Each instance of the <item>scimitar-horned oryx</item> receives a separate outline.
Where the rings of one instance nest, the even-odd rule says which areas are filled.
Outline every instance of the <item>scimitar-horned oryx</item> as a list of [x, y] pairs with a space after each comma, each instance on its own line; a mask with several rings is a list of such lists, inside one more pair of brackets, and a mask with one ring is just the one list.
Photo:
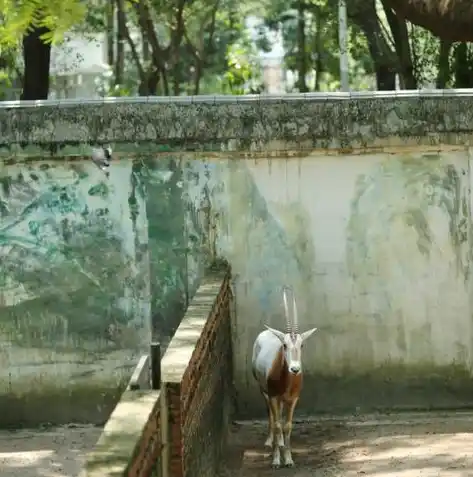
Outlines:
[[[302, 384], [302, 367], [301, 350], [303, 342], [318, 329], [314, 328], [300, 334], [295, 294], [292, 289], [292, 303], [293, 319], [290, 321], [287, 294], [289, 287], [285, 286], [282, 291], [286, 322], [286, 331], [282, 332], [265, 325], [266, 329], [257, 336], [253, 347], [252, 366], [253, 374], [266, 401], [269, 413], [269, 435], [264, 445], [272, 448], [272, 466], [277, 467], [281, 466], [280, 448], [283, 448], [284, 465], [290, 467], [294, 465], [291, 450], [290, 440], [292, 428], [293, 413], [300, 395]], [[286, 420], [283, 428], [281, 422], [283, 406], [286, 412]]]

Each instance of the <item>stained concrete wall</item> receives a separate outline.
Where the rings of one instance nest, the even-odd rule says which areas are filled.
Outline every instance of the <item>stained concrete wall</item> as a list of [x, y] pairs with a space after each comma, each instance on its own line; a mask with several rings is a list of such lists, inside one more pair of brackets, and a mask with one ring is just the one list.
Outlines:
[[466, 151], [432, 154], [413, 153], [381, 154], [335, 157], [311, 156], [300, 159], [270, 159], [233, 163], [228, 166], [229, 209], [220, 226], [219, 248], [232, 263], [236, 301], [234, 340], [236, 379], [241, 414], [257, 416], [265, 410], [252, 376], [250, 363], [253, 342], [265, 323], [284, 330], [284, 317], [280, 289], [283, 284], [291, 284], [297, 292], [301, 329], [320, 328], [304, 348], [305, 386], [298, 412], [352, 412], [382, 408], [458, 407], [472, 404], [473, 327], [471, 318], [470, 235], [470, 194], [469, 155]]
[[3, 166], [0, 172], [0, 394], [0, 427], [81, 421], [101, 423], [108, 418], [141, 353], [148, 351], [152, 336], [162, 342], [163, 350], [178, 325], [188, 300], [197, 286], [202, 265], [201, 252], [193, 238], [200, 229], [195, 210], [185, 207], [182, 198], [182, 171], [174, 157], [159, 161], [122, 161], [114, 166], [108, 179], [92, 162], [47, 161]]
[[[309, 95], [305, 97], [144, 99], [135, 101], [53, 105], [30, 109], [13, 104], [0, 110], [1, 142], [7, 167], [26, 167], [24, 156], [44, 155], [49, 147], [55, 157], [83, 151], [83, 143], [111, 141], [123, 154], [111, 169], [136, 168], [129, 178], [142, 178], [146, 209], [140, 231], [147, 227], [148, 247], [142, 246], [139, 263], [148, 264], [149, 288], [149, 315], [161, 314], [153, 323], [163, 323], [173, 310], [181, 310], [190, 292], [187, 283], [197, 283], [204, 253], [225, 255], [233, 265], [236, 308], [233, 321], [236, 383], [241, 416], [263, 415], [264, 406], [250, 373], [251, 345], [264, 322], [282, 327], [282, 306], [278, 289], [284, 282], [296, 287], [302, 327], [319, 326], [319, 331], [304, 350], [305, 386], [298, 412], [356, 411], [398, 407], [456, 407], [473, 404], [471, 377], [470, 232], [470, 145], [473, 134], [473, 94], [438, 92], [374, 95]], [[123, 217], [141, 212], [134, 199], [123, 201], [124, 189], [108, 200], [124, 206]], [[140, 165], [169, 163], [162, 173], [139, 171]], [[114, 285], [117, 304], [137, 301]], [[169, 305], [158, 307], [163, 288]], [[171, 330], [172, 325], [162, 325], [154, 334]], [[78, 159], [61, 167], [66, 169], [80, 163]], [[160, 267], [168, 271], [160, 279]], [[35, 323], [42, 314], [35, 311]], [[123, 218], [116, 223], [131, 223]]]

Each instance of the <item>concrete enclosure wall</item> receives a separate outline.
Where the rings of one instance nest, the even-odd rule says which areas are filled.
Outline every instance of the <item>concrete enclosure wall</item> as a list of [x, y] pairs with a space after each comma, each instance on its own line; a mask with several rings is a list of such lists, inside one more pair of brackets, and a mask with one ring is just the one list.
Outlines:
[[141, 352], [148, 349], [151, 335], [161, 340], [164, 348], [178, 325], [189, 299], [196, 289], [205, 256], [202, 252], [199, 211], [183, 207], [181, 182], [182, 171], [175, 159], [171, 157], [166, 160], [148, 160], [145, 168], [140, 162], [128, 160], [116, 164], [108, 178], [91, 162], [46, 161], [0, 166], [0, 407], [6, 411], [0, 414], [0, 426], [32, 425], [45, 422], [64, 423], [72, 421], [103, 422], [111, 412]]
[[[0, 109], [1, 145], [9, 156], [3, 169], [30, 167], [19, 154], [44, 155], [44, 148], [53, 146], [56, 154], [83, 153], [81, 143], [111, 141], [119, 153], [110, 178], [122, 168], [143, 167], [146, 213], [140, 228], [147, 229], [149, 262], [150, 315], [155, 314], [152, 304], [165, 283], [173, 291], [177, 281], [165, 278], [156, 284], [159, 267], [165, 267], [170, 277], [183, 276], [196, 283], [204, 253], [226, 257], [232, 265], [236, 307], [233, 323], [234, 374], [240, 415], [253, 416], [264, 413], [264, 403], [257, 390], [250, 372], [251, 346], [264, 323], [282, 327], [283, 313], [279, 287], [284, 283], [295, 286], [302, 328], [316, 326], [320, 329], [304, 350], [305, 386], [298, 412], [347, 411], [399, 407], [456, 407], [473, 404], [471, 300], [471, 142], [473, 135], [473, 96], [460, 91], [377, 95], [317, 95], [259, 98], [141, 99], [135, 103], [96, 102], [27, 108]], [[83, 165], [83, 157], [71, 162], [53, 162], [59, 172]], [[175, 239], [161, 240], [151, 254], [151, 241], [167, 235], [171, 223], [176, 223]], [[172, 164], [156, 175], [153, 164]], [[128, 210], [120, 191], [115, 202]], [[37, 311], [33, 322], [41, 323]], [[171, 313], [163, 308], [164, 318]], [[121, 291], [116, 296], [130, 296]]]
[[235, 273], [236, 317], [234, 345], [237, 386], [241, 413], [251, 415], [264, 407], [252, 378], [249, 362], [254, 339], [264, 323], [284, 329], [284, 318], [280, 288], [286, 283], [294, 286], [297, 294], [300, 326], [303, 330], [317, 325], [319, 329], [304, 349], [305, 387], [299, 411], [352, 411], [386, 407], [462, 406], [473, 403], [471, 372], [473, 361], [473, 341], [471, 313], [470, 239], [470, 172], [468, 151], [431, 154], [413, 153], [346, 156], [340, 158], [313, 156], [298, 160], [265, 160], [233, 165], [230, 226], [241, 238], [227, 248], [221, 240]]

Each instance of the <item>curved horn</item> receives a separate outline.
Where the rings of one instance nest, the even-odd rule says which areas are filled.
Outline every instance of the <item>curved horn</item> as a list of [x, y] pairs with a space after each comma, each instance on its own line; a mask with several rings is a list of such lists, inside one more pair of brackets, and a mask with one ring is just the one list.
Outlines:
[[285, 334], [282, 332], [273, 328], [269, 327], [268, 325], [264, 325], [266, 328], [268, 330], [276, 336], [282, 343], [284, 342]]
[[288, 307], [286, 291], [288, 287], [284, 286], [283, 287], [283, 299], [285, 312], [286, 324], [286, 333], [290, 333], [292, 329], [291, 322], [289, 316], [289, 311]]
[[293, 332], [297, 334], [299, 333], [299, 329], [298, 316], [296, 301], [295, 294], [293, 291]]

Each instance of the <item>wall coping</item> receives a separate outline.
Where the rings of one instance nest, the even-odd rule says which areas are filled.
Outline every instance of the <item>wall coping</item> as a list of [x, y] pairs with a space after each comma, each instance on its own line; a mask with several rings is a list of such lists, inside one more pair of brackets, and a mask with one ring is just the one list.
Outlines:
[[289, 151], [334, 150], [345, 153], [350, 150], [402, 145], [439, 147], [443, 145], [468, 146], [473, 143], [473, 91], [469, 89], [450, 90], [377, 91], [341, 93], [316, 93], [273, 95], [109, 98], [84, 100], [11, 101], [0, 103], [0, 152], [4, 155], [12, 154], [21, 155], [27, 146], [35, 145], [50, 149], [52, 155], [57, 154], [58, 148], [88, 144], [124, 144], [136, 149], [142, 146], [151, 150], [186, 152], [247, 153]]
[[150, 359], [150, 355], [148, 354], [146, 355], [142, 355], [136, 366], [134, 370], [127, 386], [126, 390], [147, 390], [151, 389], [151, 378]]
[[318, 101], [333, 100], [394, 98], [403, 98], [422, 97], [426, 98], [439, 97], [473, 97], [473, 89], [469, 88], [450, 89], [430, 89], [408, 90], [372, 91], [326, 92], [267, 94], [230, 95], [169, 96], [147, 96], [113, 97], [76, 99], [56, 99], [20, 101], [22, 100], [0, 101], [0, 109], [46, 106], [54, 106], [58, 107], [88, 104], [137, 104], [158, 103], [165, 104], [169, 103], [178, 104], [227, 103], [264, 102], [302, 100], [314, 100]]
[[125, 391], [106, 424], [101, 435], [93, 449], [86, 457], [85, 463], [79, 477], [121, 477], [125, 475], [134, 455], [140, 450], [142, 437], [146, 426], [155, 411], [156, 407], [160, 405], [160, 391], [145, 390], [147, 391]]
[[161, 361], [161, 379], [163, 383], [180, 383], [187, 369], [207, 321], [212, 311], [219, 293], [224, 282], [225, 274], [217, 273], [213, 273], [204, 278], [188, 308]]

